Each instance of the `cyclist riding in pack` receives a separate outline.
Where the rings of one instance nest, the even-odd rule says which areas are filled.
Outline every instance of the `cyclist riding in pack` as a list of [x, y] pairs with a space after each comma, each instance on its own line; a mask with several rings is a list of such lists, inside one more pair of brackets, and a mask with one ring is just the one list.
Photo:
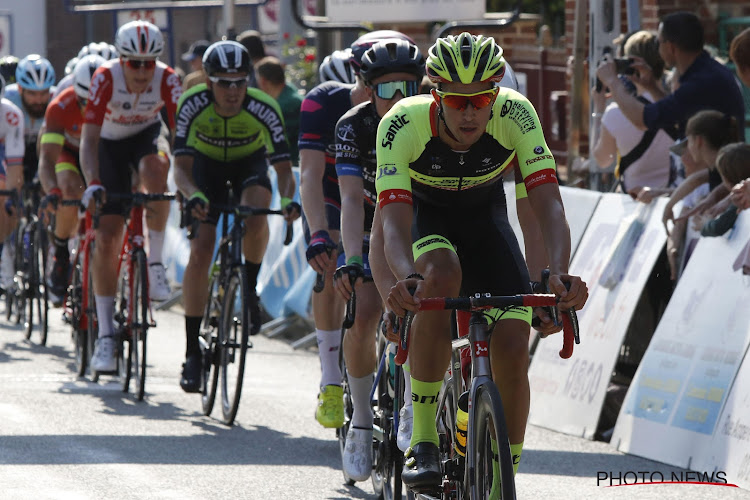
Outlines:
[[329, 81], [336, 81], [341, 83], [350, 84], [356, 83], [354, 70], [351, 62], [353, 55], [351, 48], [341, 50], [337, 50], [324, 58], [319, 67], [319, 83], [323, 83]]
[[[24, 150], [24, 124], [21, 110], [14, 104], [4, 97], [5, 82], [0, 75], [0, 129], [0, 142], [2, 154], [0, 158], [0, 190], [10, 189], [18, 186], [18, 180], [22, 178]], [[13, 281], [14, 267], [12, 253], [4, 248], [12, 246], [10, 242], [3, 243], [15, 227], [16, 221], [8, 215], [4, 207], [8, 198], [0, 196], [0, 248], [0, 288], [0, 292], [6, 291]], [[12, 174], [13, 182], [7, 183], [6, 167]]]
[[52, 99], [56, 98], [62, 91], [69, 87], [73, 86], [75, 78], [75, 67], [79, 61], [88, 56], [96, 56], [101, 57], [105, 60], [109, 60], [118, 58], [119, 54], [114, 46], [105, 42], [92, 42], [82, 47], [76, 58], [70, 60], [75, 61], [69, 73], [59, 81], [53, 94]]
[[[157, 60], [165, 48], [162, 34], [156, 26], [145, 21], [132, 21], [121, 26], [116, 33], [115, 45], [121, 57], [102, 64], [92, 78], [81, 136], [80, 154], [81, 168], [88, 186], [82, 197], [82, 204], [94, 212], [93, 196], [98, 191], [111, 192], [130, 193], [132, 188], [132, 170], [136, 169], [141, 186], [149, 193], [166, 192], [169, 161], [159, 150], [158, 142], [161, 128], [160, 111], [166, 106], [170, 129], [174, 129], [174, 116], [177, 102], [182, 92], [179, 78], [172, 68]], [[117, 276], [117, 259], [121, 245], [125, 218], [131, 209], [126, 203], [108, 201], [103, 204], [99, 227], [96, 232], [96, 243], [92, 268], [99, 330], [99, 337], [91, 364], [95, 371], [106, 372], [116, 368], [113, 315]], [[169, 202], [151, 203], [146, 223], [149, 229], [149, 290], [151, 300], [166, 300], [170, 294], [164, 266], [161, 262], [165, 226], [169, 213]]]
[[6, 90], [6, 97], [20, 108], [24, 115], [25, 150], [24, 161], [24, 180], [29, 183], [34, 177], [37, 171], [38, 161], [38, 153], [37, 142], [47, 107], [55, 90], [56, 75], [50, 61], [36, 54], [32, 54], [20, 60], [16, 69], [16, 83], [8, 86]]
[[[550, 288], [561, 297], [560, 308], [582, 308], [588, 291], [579, 277], [567, 275], [570, 252], [570, 236], [558, 187], [555, 161], [547, 147], [536, 112], [527, 98], [512, 90], [495, 86], [505, 72], [502, 50], [492, 38], [464, 33], [439, 39], [429, 50], [426, 75], [439, 86], [430, 97], [418, 96], [400, 101], [379, 123], [377, 145], [378, 176], [376, 181], [387, 263], [397, 280], [387, 298], [388, 307], [401, 317], [406, 310], [417, 311], [420, 298], [480, 293], [507, 295], [530, 291], [529, 275], [518, 244], [508, 221], [501, 175], [517, 156], [529, 200], [543, 233], [551, 273]], [[434, 489], [440, 480], [438, 436], [435, 424], [437, 398], [450, 357], [451, 332], [448, 312], [430, 312], [417, 315], [412, 326], [410, 351], [413, 411], [413, 431], [402, 476], [404, 483], [414, 489]], [[520, 459], [529, 405], [528, 364], [528, 338], [532, 312], [529, 307], [490, 311], [488, 318], [494, 325], [490, 354], [493, 376], [503, 398], [515, 468]]]
[[98, 55], [88, 55], [79, 60], [73, 71], [74, 82], [73, 86], [66, 88], [55, 97], [47, 108], [41, 134], [40, 146], [39, 177], [47, 197], [46, 207], [56, 213], [53, 241], [52, 269], [48, 283], [50, 300], [57, 306], [61, 304], [67, 288], [70, 263], [68, 240], [77, 232], [78, 220], [76, 207], [58, 207], [56, 202], [65, 199], [80, 199], [85, 189], [79, 158], [80, 135], [83, 124], [83, 113], [87, 103], [91, 81], [93, 74], [106, 60]]
[[[344, 471], [352, 479], [361, 481], [369, 478], [372, 471], [373, 414], [370, 402], [370, 393], [377, 362], [374, 337], [382, 311], [382, 301], [373, 282], [368, 263], [369, 237], [377, 198], [375, 188], [376, 169], [375, 144], [378, 124], [383, 116], [400, 100], [417, 94], [424, 74], [424, 59], [416, 45], [405, 40], [386, 39], [372, 45], [361, 58], [359, 76], [363, 81], [370, 100], [355, 107], [342, 116], [336, 127], [336, 166], [341, 196], [341, 238], [345, 254], [339, 256], [339, 267], [336, 272], [336, 286], [346, 301], [356, 288], [357, 308], [354, 324], [346, 333], [343, 347], [353, 406], [353, 413], [347, 437], [343, 460]], [[350, 280], [355, 282], [353, 289]]]
[[[235, 202], [228, 198], [226, 183], [230, 182], [240, 204], [260, 208], [269, 208], [273, 196], [266, 158], [276, 170], [282, 209], [287, 210], [286, 221], [292, 221], [300, 215], [299, 205], [291, 200], [295, 187], [282, 114], [275, 100], [260, 90], [248, 87], [249, 75], [252, 69], [248, 52], [243, 45], [233, 41], [219, 41], [210, 46], [203, 55], [203, 65], [207, 78], [206, 83], [195, 86], [183, 95], [178, 105], [175, 145], [175, 180], [180, 191], [189, 198], [188, 209], [202, 222], [196, 238], [191, 241], [191, 251], [183, 280], [183, 297], [185, 314], [186, 354], [180, 385], [185, 392], [196, 392], [200, 389], [201, 355], [198, 338], [208, 285], [208, 270], [212, 260], [219, 210], [212, 208], [212, 203], [225, 204]], [[246, 231], [243, 242], [247, 280], [251, 293], [255, 293], [257, 278], [269, 238], [267, 216], [253, 216], [246, 219]], [[257, 305], [251, 312], [251, 334], [257, 334], [260, 328], [260, 312]]]
[[[318, 345], [321, 368], [320, 388], [315, 416], [317, 421], [325, 428], [340, 428], [344, 422], [342, 379], [339, 363], [339, 352], [341, 341], [341, 325], [344, 309], [340, 296], [334, 289], [332, 279], [336, 264], [336, 254], [339, 243], [340, 211], [341, 202], [335, 164], [335, 129], [338, 119], [352, 107], [368, 100], [363, 81], [357, 78], [355, 85], [333, 81], [324, 82], [312, 89], [306, 96], [301, 107], [299, 140], [300, 164], [300, 197], [303, 208], [303, 225], [308, 246], [306, 253], [308, 264], [319, 274], [324, 275], [325, 285], [323, 289], [312, 296], [312, 307]], [[351, 44], [352, 56], [350, 64], [356, 74], [359, 70], [359, 61], [366, 50], [382, 38], [409, 38], [396, 31], [385, 30], [368, 33]]]

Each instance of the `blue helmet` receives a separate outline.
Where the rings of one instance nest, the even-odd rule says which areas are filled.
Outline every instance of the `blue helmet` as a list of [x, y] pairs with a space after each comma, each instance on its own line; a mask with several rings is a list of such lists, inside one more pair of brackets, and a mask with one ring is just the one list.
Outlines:
[[54, 69], [49, 61], [37, 54], [31, 54], [22, 59], [18, 64], [15, 75], [19, 87], [30, 90], [46, 90], [52, 87], [56, 80]]

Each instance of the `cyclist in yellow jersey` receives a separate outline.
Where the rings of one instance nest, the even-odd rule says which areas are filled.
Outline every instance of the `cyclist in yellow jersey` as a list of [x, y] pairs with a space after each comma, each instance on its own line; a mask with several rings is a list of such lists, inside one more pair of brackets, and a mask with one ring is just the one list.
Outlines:
[[[570, 254], [570, 234], [558, 188], [554, 159], [547, 147], [536, 112], [530, 102], [515, 90], [495, 88], [494, 82], [502, 78], [505, 64], [501, 49], [492, 38], [464, 33], [440, 39], [430, 48], [426, 75], [439, 86], [431, 98], [418, 96], [402, 100], [381, 120], [376, 144], [378, 169], [376, 184], [387, 262], [397, 281], [387, 297], [388, 306], [399, 316], [407, 310], [417, 311], [420, 298], [486, 292], [502, 295], [529, 292], [529, 275], [508, 219], [501, 179], [517, 156], [527, 195], [543, 235], [551, 274], [550, 288], [562, 298], [561, 307], [581, 309], [587, 298], [587, 287], [579, 277], [567, 274]], [[410, 353], [414, 423], [412, 437], [402, 476], [404, 483], [415, 489], [430, 489], [438, 485], [440, 477], [435, 419], [438, 393], [450, 358], [449, 312], [419, 313], [413, 323]], [[532, 312], [527, 307], [492, 311], [493, 334], [489, 352], [494, 377], [504, 401], [512, 454], [516, 463], [520, 458], [529, 406], [528, 363], [528, 338]], [[417, 288], [413, 297], [408, 288]]]

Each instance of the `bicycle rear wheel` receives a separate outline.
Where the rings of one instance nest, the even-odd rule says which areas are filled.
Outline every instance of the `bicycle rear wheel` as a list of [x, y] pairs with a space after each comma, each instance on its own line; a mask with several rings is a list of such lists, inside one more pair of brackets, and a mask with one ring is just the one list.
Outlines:
[[[472, 403], [472, 414], [468, 431], [467, 446], [468, 470], [474, 476], [470, 479], [472, 500], [484, 500], [490, 498], [493, 482], [499, 482], [499, 489], [500, 495], [493, 498], [505, 500], [515, 500], [516, 496], [513, 469], [513, 460], [510, 451], [508, 435], [501, 398], [496, 386], [490, 381], [478, 384]], [[500, 477], [493, 477], [497, 474], [493, 466], [493, 452], [491, 448], [492, 437], [496, 438], [498, 453], [498, 458]]]
[[[96, 307], [93, 280], [93, 276], [90, 259], [94, 254], [94, 243], [91, 241], [89, 251], [89, 264], [87, 276], [87, 300], [86, 304], [87, 330], [87, 366], [91, 368], [91, 359], [93, 355], [96, 341], [98, 338], [98, 325], [96, 313]], [[94, 383], [98, 382], [99, 377], [99, 373], [93, 370], [89, 370], [91, 379]]]
[[201, 348], [202, 362], [201, 386], [203, 414], [207, 416], [211, 414], [214, 405], [219, 376], [219, 369], [221, 354], [221, 350], [219, 346], [219, 328], [221, 309], [221, 299], [218, 294], [220, 279], [217, 273], [210, 278], [208, 293], [208, 297], [201, 324], [201, 333], [199, 339]]
[[391, 366], [385, 338], [380, 335], [378, 345], [378, 359], [384, 359], [385, 365], [376, 389], [375, 426], [382, 430], [382, 438], [376, 436], [374, 468], [371, 477], [374, 491], [380, 500], [402, 500], [402, 487], [401, 474], [403, 466], [403, 455], [397, 445], [397, 429], [394, 417], [403, 405], [403, 383], [401, 366], [393, 364], [394, 372], [390, 371]]
[[[343, 458], [346, 447], [346, 439], [351, 422], [353, 411], [353, 405], [350, 388], [348, 382], [348, 378], [343, 350], [343, 338], [346, 330], [342, 328], [341, 339], [342, 337], [341, 347], [339, 350], [339, 364], [342, 375], [342, 384], [344, 415], [344, 424], [336, 430], [341, 454], [343, 464]], [[342, 466], [342, 472], [346, 484], [350, 486], [354, 485], [356, 481], [350, 478]]]
[[70, 318], [72, 329], [72, 337], [75, 353], [75, 357], [76, 373], [78, 377], [84, 377], [87, 366], [87, 351], [88, 345], [87, 332], [83, 324], [83, 301], [81, 255], [79, 254], [74, 265], [72, 278], [67, 291], [66, 304], [66, 308]]
[[25, 332], [25, 339], [30, 340], [33, 329], [34, 319], [34, 307], [39, 289], [39, 275], [37, 261], [36, 241], [34, 223], [30, 221], [24, 228], [23, 270], [22, 275], [24, 276], [23, 293], [25, 297], [25, 302], [24, 306], [25, 314], [24, 320]]
[[129, 327], [129, 312], [128, 305], [130, 288], [129, 285], [129, 276], [127, 263], [121, 263], [121, 267], [118, 282], [115, 303], [115, 317], [116, 330], [120, 339], [119, 343], [118, 372], [121, 383], [121, 388], [123, 392], [128, 392], [130, 381], [132, 377], [132, 342], [131, 331]]
[[250, 321], [247, 284], [241, 267], [232, 272], [227, 282], [222, 310], [221, 320], [219, 325], [222, 401], [223, 424], [232, 425], [237, 413], [241, 395], [247, 349], [248, 350]]
[[135, 260], [133, 268], [133, 300], [132, 309], [133, 315], [131, 323], [131, 339], [130, 357], [135, 378], [135, 392], [137, 400], [141, 401], [144, 397], [147, 365], [146, 360], [147, 351], [146, 347], [147, 333], [149, 326], [148, 310], [149, 306], [148, 297], [147, 265], [145, 252], [141, 248], [135, 252]]

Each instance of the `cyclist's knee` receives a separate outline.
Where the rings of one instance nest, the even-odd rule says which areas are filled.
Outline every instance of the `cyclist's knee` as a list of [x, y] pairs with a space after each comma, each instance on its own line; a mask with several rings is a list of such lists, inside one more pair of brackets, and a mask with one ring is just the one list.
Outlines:
[[504, 323], [513, 323], [513, 326], [507, 325], [502, 325], [502, 320], [491, 337], [490, 345], [493, 357], [493, 364], [497, 364], [495, 360], [499, 361], [499, 365], [510, 371], [522, 370], [525, 373], [528, 368], [529, 360], [529, 337], [524, 331], [528, 332], [528, 325], [523, 322], [515, 320], [509, 320]]
[[[428, 289], [433, 296], [454, 296], [459, 292], [462, 276], [460, 265], [456, 255], [455, 259], [447, 257], [442, 258], [432, 259], [426, 262], [422, 273], [425, 278]], [[451, 254], [455, 256], [452, 252], [446, 252]]]

